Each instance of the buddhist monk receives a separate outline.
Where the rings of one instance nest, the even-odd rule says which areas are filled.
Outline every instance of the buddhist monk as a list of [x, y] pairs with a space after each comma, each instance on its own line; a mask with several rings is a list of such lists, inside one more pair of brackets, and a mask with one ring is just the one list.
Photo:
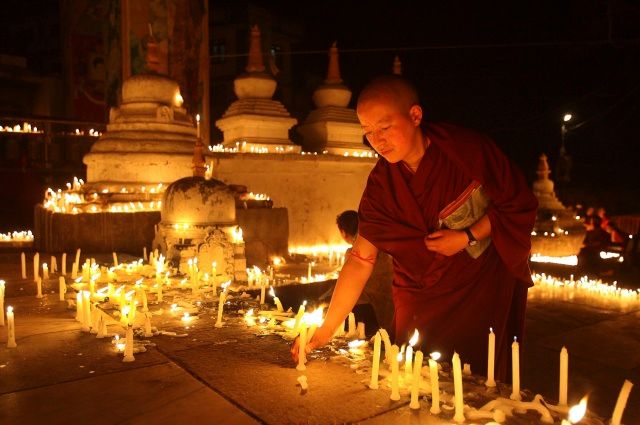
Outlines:
[[[307, 352], [326, 344], [354, 306], [372, 270], [379, 250], [391, 255], [394, 266], [393, 294], [395, 309], [394, 328], [389, 330], [398, 344], [405, 343], [416, 328], [421, 333], [419, 348], [426, 352], [438, 351], [448, 358], [455, 352], [479, 374], [485, 374], [487, 361], [487, 338], [491, 327], [496, 336], [496, 379], [506, 380], [508, 369], [511, 343], [515, 337], [522, 340], [528, 286], [532, 285], [529, 267], [530, 237], [536, 215], [537, 203], [522, 174], [488, 137], [470, 130], [443, 123], [425, 123], [417, 92], [411, 83], [399, 76], [385, 76], [374, 79], [360, 94], [357, 104], [357, 114], [366, 138], [380, 157], [370, 174], [359, 207], [359, 229], [358, 236], [339, 276], [324, 323], [305, 347]], [[297, 339], [291, 346], [292, 357], [297, 358], [299, 347]], [[463, 228], [459, 223], [470, 223]]]

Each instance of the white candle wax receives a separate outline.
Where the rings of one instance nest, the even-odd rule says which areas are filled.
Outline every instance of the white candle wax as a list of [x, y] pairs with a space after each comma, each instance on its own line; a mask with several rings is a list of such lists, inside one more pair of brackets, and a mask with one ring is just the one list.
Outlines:
[[37, 276], [36, 281], [37, 291], [36, 298], [43, 298], [42, 289], [42, 278], [38, 277]]
[[146, 291], [144, 288], [141, 288], [142, 307], [142, 311], [144, 312], [148, 312], [148, 302], [147, 298]]
[[27, 279], [26, 270], [26, 257], [24, 252], [22, 252], [21, 255], [21, 267], [22, 279]]
[[117, 254], [116, 252], [112, 252], [113, 261], [114, 265], [114, 267], [118, 267], [118, 259]]
[[381, 346], [381, 342], [382, 338], [380, 332], [377, 332], [374, 337], [374, 347], [372, 361], [372, 370], [370, 382], [369, 387], [372, 389], [378, 389], [379, 385], [378, 381], [380, 360]]
[[455, 408], [454, 421], [460, 423], [465, 421], [464, 412], [464, 399], [462, 378], [461, 363], [458, 353], [454, 353], [452, 360], [454, 378], [454, 382], [455, 402], [454, 400]]
[[80, 292], [76, 293], [76, 315], [75, 320], [81, 323], [82, 324], [84, 318], [83, 313], [84, 315], [83, 310], [82, 304], [83, 298], [81, 290]]
[[413, 369], [410, 408], [413, 409], [420, 409], [419, 394], [421, 382], [421, 372], [423, 360], [423, 353], [419, 349], [415, 354]]
[[297, 370], [300, 371], [306, 370], [306, 365], [305, 367], [306, 359], [306, 355], [307, 333], [307, 328], [305, 323], [300, 327], [299, 348], [298, 359], [298, 363], [296, 367]]
[[509, 397], [513, 400], [519, 401], [521, 400], [520, 389], [520, 381], [519, 354], [519, 344], [516, 338], [514, 338], [514, 342], [512, 344], [512, 393]]
[[126, 334], [124, 354], [123, 362], [133, 362], [135, 359], [133, 353], [133, 329], [131, 324], [129, 324], [126, 330]]
[[410, 344], [406, 349], [405, 354], [405, 362], [404, 366], [405, 370], [405, 379], [410, 382], [413, 372], [412, 364], [413, 362], [413, 348]]
[[157, 301], [158, 303], [163, 302], [163, 289], [162, 287], [163, 285], [161, 281], [156, 284], [157, 290]]
[[260, 304], [261, 306], [265, 304], [266, 287], [267, 286], [263, 283], [261, 287], [260, 300]]
[[82, 301], [83, 313], [83, 320], [82, 331], [89, 332], [92, 326], [91, 319], [91, 302], [90, 295], [91, 295], [89, 291], [82, 291], [83, 303]]
[[357, 334], [355, 316], [353, 312], [350, 312], [348, 316], [348, 337], [355, 337]]
[[617, 400], [612, 416], [611, 420], [610, 425], [620, 425], [624, 410], [625, 409], [630, 392], [634, 384], [626, 379], [622, 387]]
[[64, 301], [65, 299], [66, 288], [66, 284], [64, 276], [60, 276], [59, 279], [59, 299], [60, 301]]
[[485, 385], [488, 387], [496, 387], [495, 376], [495, 335], [491, 327], [488, 339], [488, 356], [487, 379]]
[[51, 255], [50, 261], [51, 267], [50, 271], [52, 272], [50, 273], [55, 273], [58, 271], [57, 258], [53, 255]]
[[560, 353], [559, 390], [559, 396], [558, 401], [559, 405], [563, 406], [567, 406], [568, 392], [568, 352], [566, 348], [567, 347], [563, 347]]
[[[76, 273], [79, 271], [80, 267], [80, 261], [81, 249], [79, 247], [76, 251], [75, 260], [76, 269], [75, 267]], [[72, 278], [74, 279], [78, 276], [73, 276], [72, 274]]]
[[34, 281], [36, 281], [39, 276], [39, 253], [37, 253], [34, 255], [33, 262], [33, 267], [34, 277]]
[[[298, 333], [301, 323], [301, 321], [304, 315], [305, 311], [306, 300], [300, 306], [298, 311], [295, 317], [294, 326], [292, 331], [294, 335]], [[264, 285], [261, 287], [264, 288]]]
[[67, 254], [65, 253], [62, 254], [61, 263], [61, 274], [65, 276], [66, 276], [66, 260]]
[[144, 247], [143, 248], [143, 260], [146, 261], [148, 260], [147, 254], [147, 250], [146, 246]]
[[5, 287], [5, 282], [4, 280], [0, 280], [0, 326], [4, 326], [5, 325], [4, 312], [4, 307]]
[[217, 319], [215, 325], [216, 328], [220, 328], [223, 326], [222, 317], [224, 305], [226, 298], [226, 292], [222, 291], [220, 295], [217, 315]]
[[391, 348], [390, 356], [391, 366], [391, 392], [390, 399], [396, 401], [400, 399], [399, 388], [399, 366], [398, 361], [399, 347], [394, 344]]
[[78, 266], [76, 262], [72, 263], [72, 270], [71, 275], [72, 279], [76, 279], [77, 278], [78, 270]]
[[49, 279], [49, 270], [48, 265], [47, 263], [43, 263], [42, 266], [43, 276], [42, 276], [45, 280]]
[[15, 339], [15, 322], [13, 310], [13, 306], [9, 306], [6, 311], [7, 321], [7, 348], [15, 348], [17, 345]]
[[432, 405], [430, 409], [430, 412], [435, 415], [439, 414], [441, 412], [440, 408], [439, 391], [439, 383], [438, 366], [436, 360], [430, 358], [428, 361], [430, 371], [430, 375], [432, 396]]
[[276, 305], [276, 307], [278, 312], [283, 312], [284, 310], [282, 305], [278, 297], [276, 296], [274, 296], [274, 302]]
[[390, 363], [390, 359], [389, 361], [390, 355], [391, 345], [390, 338], [387, 331], [384, 329], [380, 329], [379, 333], [380, 332], [385, 349], [385, 360], [389, 365]]
[[357, 329], [358, 339], [362, 339], [362, 340], [366, 339], [365, 324], [364, 322], [358, 322], [357, 327]]

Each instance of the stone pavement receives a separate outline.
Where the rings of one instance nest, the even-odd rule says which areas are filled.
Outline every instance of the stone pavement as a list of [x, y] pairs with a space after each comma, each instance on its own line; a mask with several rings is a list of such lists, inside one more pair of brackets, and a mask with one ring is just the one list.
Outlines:
[[[137, 423], [180, 424], [196, 421], [200, 424], [289, 423], [426, 423], [408, 411], [408, 398], [405, 394], [399, 402], [390, 402], [388, 390], [373, 391], [364, 388], [369, 376], [336, 359], [328, 360], [325, 352], [316, 353], [305, 372], [309, 382], [309, 391], [303, 394], [295, 381], [302, 373], [295, 370], [289, 358], [288, 344], [278, 336], [254, 336], [238, 319], [228, 319], [225, 327], [215, 330], [213, 314], [203, 314], [187, 327], [178, 320], [155, 318], [153, 325], [165, 330], [187, 333], [187, 337], [157, 336], [149, 339], [157, 345], [135, 355], [134, 363], [123, 363], [108, 338], [102, 339], [81, 331], [74, 317], [74, 310], [58, 300], [56, 278], [45, 285], [43, 299], [35, 299], [35, 283], [19, 279], [19, 254], [1, 254], [0, 259], [0, 277], [8, 282], [5, 304], [14, 306], [16, 318], [17, 349], [5, 349], [6, 327], [0, 327], [0, 424], [80, 423], [107, 424]], [[557, 398], [558, 354], [564, 344], [570, 352], [569, 398], [572, 404], [588, 393], [590, 410], [605, 418], [610, 417], [620, 387], [626, 378], [635, 383], [623, 420], [625, 424], [640, 424], [640, 303], [633, 306], [590, 305], [588, 300], [551, 300], [534, 293], [530, 298], [527, 320], [527, 339], [522, 351], [522, 386], [551, 399]], [[424, 406], [419, 415], [429, 415]]]

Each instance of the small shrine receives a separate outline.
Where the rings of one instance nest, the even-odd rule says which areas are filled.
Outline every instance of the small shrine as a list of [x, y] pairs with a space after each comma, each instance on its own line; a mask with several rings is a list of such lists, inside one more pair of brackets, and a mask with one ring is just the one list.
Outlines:
[[532, 235], [532, 261], [539, 257], [564, 258], [576, 256], [580, 250], [585, 234], [585, 230], [580, 219], [573, 210], [564, 206], [558, 199], [554, 190], [554, 182], [549, 178], [550, 172], [547, 157], [544, 153], [540, 155], [536, 173], [538, 178], [533, 184], [533, 192], [539, 203], [536, 221]]
[[266, 73], [261, 50], [260, 28], [256, 25], [251, 28], [251, 37], [248, 63], [245, 73], [237, 77], [234, 81], [234, 91], [238, 99], [229, 106], [222, 118], [215, 122], [216, 126], [223, 132], [223, 146], [242, 152], [273, 153], [299, 153], [301, 148], [290, 141], [288, 132], [298, 122], [289, 113], [281, 102], [272, 99], [278, 84], [273, 76]]
[[350, 155], [371, 152], [363, 143], [363, 132], [355, 111], [348, 107], [352, 94], [351, 90], [344, 84], [340, 74], [338, 51], [335, 41], [329, 50], [329, 60], [327, 76], [323, 84], [314, 91], [312, 98], [317, 108], [311, 112], [303, 124], [298, 127], [298, 132], [304, 137], [303, 144], [308, 151], [324, 152], [336, 155]]

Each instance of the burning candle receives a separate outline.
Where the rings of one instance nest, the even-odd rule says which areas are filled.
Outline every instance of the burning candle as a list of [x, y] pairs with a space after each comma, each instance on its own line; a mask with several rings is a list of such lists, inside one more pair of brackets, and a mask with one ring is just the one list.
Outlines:
[[399, 352], [399, 348], [396, 344], [392, 345], [390, 354], [391, 360], [391, 392], [390, 399], [396, 401], [400, 399], [399, 388], [399, 360], [401, 359], [401, 355]]
[[65, 253], [62, 254], [61, 263], [61, 274], [65, 276], [66, 276], [66, 260], [67, 254]]
[[36, 298], [43, 298], [42, 289], [42, 279], [39, 277], [36, 278], [37, 293]]
[[219, 303], [216, 322], [214, 326], [217, 328], [221, 328], [223, 326], [222, 317], [223, 312], [224, 304], [226, 300], [227, 293], [226, 292], [228, 286], [230, 285], [231, 281], [228, 281], [222, 284], [223, 291], [220, 294]]
[[421, 372], [423, 360], [423, 354], [420, 350], [416, 352], [414, 361], [411, 394], [410, 409], [420, 409], [419, 395], [421, 380]]
[[519, 344], [517, 341], [517, 337], [514, 337], [514, 341], [512, 344], [512, 393], [509, 397], [513, 400], [519, 401], [521, 400], [520, 389], [520, 381], [519, 354]]
[[408, 346], [405, 353], [405, 376], [407, 380], [410, 380], [413, 373], [412, 363], [413, 361], [413, 347], [417, 342], [419, 338], [419, 334], [417, 329], [415, 329], [414, 333], [409, 341]]
[[372, 389], [378, 389], [379, 387], [378, 379], [379, 373], [379, 368], [381, 348], [381, 342], [382, 338], [380, 332], [377, 332], [374, 337], [374, 348], [372, 360], [372, 370], [370, 382], [369, 387]]
[[36, 281], [39, 276], [39, 253], [36, 253], [34, 256], [33, 261], [34, 281]]
[[439, 386], [439, 378], [437, 361], [440, 357], [440, 352], [434, 352], [430, 354], [430, 359], [428, 360], [430, 372], [431, 387], [432, 395], [432, 405], [430, 411], [432, 414], [436, 415], [440, 413]]
[[49, 279], [49, 271], [47, 263], [43, 263], [42, 266], [43, 275], [43, 279]]
[[296, 367], [297, 370], [300, 371], [306, 370], [306, 365], [305, 367], [306, 359], [306, 355], [307, 333], [307, 328], [306, 324], [303, 324], [300, 329], [299, 345], [298, 364]]
[[135, 359], [133, 353], [133, 328], [131, 324], [128, 324], [126, 331], [126, 336], [123, 362], [133, 362]]
[[560, 354], [560, 367], [559, 390], [559, 396], [558, 400], [560, 406], [567, 406], [568, 390], [568, 352], [566, 348], [567, 347], [563, 347]]
[[495, 387], [496, 385], [494, 373], [495, 373], [495, 335], [491, 327], [488, 339], [488, 357], [487, 376], [487, 380], [484, 384], [488, 387]]
[[278, 312], [283, 312], [284, 310], [282, 305], [279, 299], [275, 294], [275, 292], [273, 288], [273, 286], [271, 286], [270, 291], [270, 296], [272, 296]]
[[200, 138], [201, 134], [200, 133], [200, 116], [198, 113], [196, 116], [197, 138]]
[[587, 395], [581, 399], [578, 405], [573, 406], [569, 409], [568, 420], [563, 419], [560, 425], [569, 425], [580, 422], [583, 418], [586, 413], [587, 407]]
[[26, 257], [24, 252], [22, 252], [21, 255], [21, 267], [22, 279], [27, 279], [26, 270]]
[[294, 335], [299, 331], [300, 325], [305, 312], [305, 307], [308, 301], [304, 300], [302, 304], [300, 306], [295, 318], [293, 330]]
[[612, 416], [611, 420], [610, 425], [620, 425], [624, 410], [625, 409], [630, 392], [634, 384], [626, 379], [622, 387], [617, 400]]
[[4, 312], [4, 306], [5, 286], [5, 282], [4, 280], [0, 280], [0, 326], [4, 326], [5, 325]]
[[7, 348], [15, 348], [17, 345], [15, 339], [15, 326], [14, 315], [12, 306], [8, 306], [6, 311], [7, 321]]
[[64, 301], [65, 300], [66, 286], [65, 278], [64, 276], [60, 276], [59, 279], [59, 299], [60, 301]]
[[385, 349], [385, 360], [389, 365], [390, 363], [390, 359], [389, 361], [390, 355], [391, 345], [390, 338], [387, 331], [384, 329], [380, 329], [379, 333], [380, 332]]
[[455, 394], [454, 397], [455, 409], [454, 420], [459, 423], [463, 422], [465, 421], [464, 412], [464, 399], [462, 378], [461, 363], [459, 356], [455, 351], [452, 360], [453, 369], [454, 377], [454, 390]]

